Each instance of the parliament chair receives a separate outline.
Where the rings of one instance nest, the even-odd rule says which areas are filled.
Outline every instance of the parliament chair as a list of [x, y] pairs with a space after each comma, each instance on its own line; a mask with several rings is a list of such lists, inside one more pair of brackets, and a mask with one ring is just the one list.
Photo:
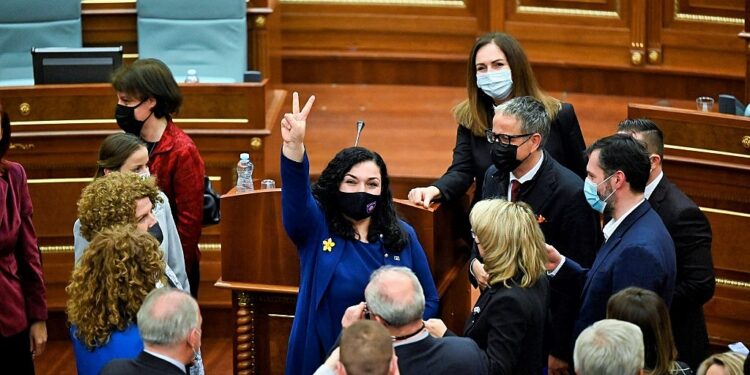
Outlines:
[[245, 0], [137, 0], [138, 49], [140, 58], [156, 58], [163, 61], [170, 69], [178, 82], [184, 82], [188, 69], [195, 69], [200, 82], [213, 83], [223, 83], [242, 82], [247, 63], [247, 35], [246, 16], [247, 10]]
[[82, 47], [81, 4], [80, 0], [5, 0], [0, 2], [0, 86], [21, 86], [34, 84], [31, 47]]

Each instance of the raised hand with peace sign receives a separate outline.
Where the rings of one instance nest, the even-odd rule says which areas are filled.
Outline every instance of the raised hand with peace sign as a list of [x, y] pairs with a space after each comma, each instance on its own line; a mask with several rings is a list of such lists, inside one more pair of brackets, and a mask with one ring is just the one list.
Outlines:
[[306, 121], [315, 99], [314, 95], [309, 98], [304, 107], [300, 111], [299, 104], [299, 94], [294, 91], [292, 103], [292, 113], [285, 113], [281, 121], [281, 131], [283, 143], [282, 151], [284, 156], [294, 161], [301, 162], [303, 158], [305, 150], [304, 145], [304, 140], [306, 128]]

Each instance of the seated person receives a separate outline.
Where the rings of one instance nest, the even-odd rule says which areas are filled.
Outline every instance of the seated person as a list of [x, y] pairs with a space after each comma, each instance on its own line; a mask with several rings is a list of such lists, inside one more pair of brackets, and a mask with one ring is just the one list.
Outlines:
[[639, 327], [631, 323], [612, 319], [605, 319], [597, 322], [583, 330], [575, 342], [574, 357], [574, 367], [576, 375], [643, 375], [644, 355], [643, 337]]
[[[100, 146], [95, 179], [101, 178], [113, 172], [131, 172], [136, 173], [146, 180], [150, 177], [148, 165], [149, 157], [145, 143], [135, 136], [127, 133], [117, 133], [107, 137]], [[153, 212], [157, 222], [147, 230], [160, 242], [160, 247], [163, 252], [167, 268], [166, 273], [180, 282], [172, 285], [188, 292], [190, 287], [185, 269], [183, 250], [168, 198], [163, 192], [159, 191], [158, 195], [162, 201], [155, 201]], [[75, 259], [77, 263], [88, 244], [88, 240], [81, 235], [80, 226], [80, 218], [74, 224], [74, 233]], [[104, 204], [120, 204], [114, 201], [100, 201]], [[115, 224], [114, 220], [111, 224]]]
[[386, 264], [410, 267], [417, 276], [425, 292], [426, 302], [425, 317], [434, 317], [438, 311], [438, 296], [425, 254], [413, 229], [397, 217], [392, 199], [386, 166], [379, 154], [361, 147], [351, 147], [340, 151], [322, 172], [316, 184], [310, 185], [309, 164], [304, 143], [306, 120], [315, 97], [312, 96], [300, 111], [298, 93], [293, 93], [293, 112], [285, 114], [281, 127], [283, 144], [281, 157], [282, 197], [282, 220], [288, 235], [297, 248], [300, 259], [300, 278], [299, 291], [287, 354], [286, 374], [311, 374], [324, 362], [326, 352], [332, 348], [341, 330], [341, 318], [348, 307], [363, 300], [363, 292], [372, 271]]
[[481, 375], [488, 374], [487, 357], [473, 340], [465, 337], [449, 336], [440, 338], [432, 337], [425, 329], [425, 325], [422, 319], [425, 303], [424, 295], [420, 283], [412, 271], [404, 267], [384, 266], [375, 271], [372, 275], [365, 291], [365, 302], [349, 307], [342, 320], [342, 326], [346, 328], [357, 321], [368, 318], [382, 324], [393, 338], [393, 344], [398, 360], [398, 366], [401, 373], [406, 374], [454, 375], [458, 373], [465, 375]]
[[673, 339], [669, 311], [663, 300], [655, 292], [635, 287], [624, 289], [610, 297], [607, 307], [607, 318], [630, 322], [638, 326], [643, 334], [645, 355], [645, 365], [644, 370], [650, 375], [692, 374], [693, 373], [687, 364], [677, 361], [677, 350]]
[[138, 328], [145, 346], [136, 359], [121, 359], [110, 362], [102, 371], [101, 375], [139, 375], [162, 374], [185, 375], [187, 366], [198, 360], [198, 354], [201, 344], [201, 333], [202, 319], [197, 302], [186, 292], [171, 288], [158, 288], [147, 295], [137, 314]]
[[164, 262], [156, 240], [146, 232], [138, 230], [132, 224], [103, 229], [95, 236], [73, 271], [70, 283], [66, 288], [69, 298], [67, 302], [66, 311], [70, 325], [70, 332], [79, 375], [98, 374], [102, 367], [111, 360], [117, 358], [133, 358], [144, 348], [136, 324], [136, 315], [146, 295], [158, 285], [167, 281], [164, 275]]
[[697, 375], [742, 375], [744, 371], [743, 367], [746, 360], [746, 356], [735, 352], [727, 352], [725, 353], [715, 354], [704, 360], [699, 367], [697, 371]]
[[[471, 211], [470, 218], [474, 239], [480, 254], [485, 261], [484, 267], [488, 275], [488, 287], [482, 290], [464, 329], [464, 335], [473, 339], [488, 354], [490, 374], [541, 374], [545, 362], [543, 336], [549, 303], [549, 285], [545, 271], [546, 253], [544, 238], [534, 213], [526, 203], [493, 199], [478, 202]], [[446, 333], [446, 326], [441, 320], [432, 319], [426, 324], [431, 334], [440, 337]]]

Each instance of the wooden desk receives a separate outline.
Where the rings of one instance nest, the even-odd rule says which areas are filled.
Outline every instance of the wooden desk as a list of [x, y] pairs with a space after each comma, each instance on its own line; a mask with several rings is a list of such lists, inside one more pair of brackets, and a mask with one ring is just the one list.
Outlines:
[[[72, 225], [76, 217], [76, 204], [81, 191], [94, 174], [99, 145], [106, 136], [120, 131], [113, 118], [116, 99], [113, 89], [107, 83], [81, 85], [48, 85], [0, 88], [0, 100], [12, 123], [12, 141], [7, 158], [21, 163], [26, 169], [35, 212], [34, 221], [42, 254], [51, 311], [63, 310], [67, 296], [64, 291], [72, 271], [73, 249]], [[279, 123], [279, 114], [287, 93], [282, 90], [268, 90], [265, 81], [261, 83], [224, 84], [185, 84], [180, 86], [184, 97], [183, 106], [175, 121], [196, 143], [205, 162], [207, 174], [211, 177], [216, 191], [224, 192], [234, 185], [234, 170], [240, 152], [249, 152], [256, 168], [254, 176], [259, 179], [268, 177], [278, 179], [278, 175], [266, 174], [266, 159], [278, 160], [278, 134], [272, 135], [271, 127]], [[230, 307], [229, 294], [211, 287], [220, 274], [220, 225], [204, 228], [200, 246], [203, 253], [202, 269], [201, 306]], [[64, 327], [51, 327], [53, 331], [65, 332]]]
[[714, 297], [704, 306], [711, 345], [722, 346], [736, 341], [750, 342], [750, 265], [750, 254], [747, 250], [747, 245], [750, 241], [750, 161], [750, 118], [709, 112], [631, 104], [628, 109], [628, 117], [633, 118], [648, 118], [657, 123], [664, 133], [665, 144], [664, 169], [666, 175], [700, 206], [711, 224], [713, 235], [712, 253], [717, 285]]

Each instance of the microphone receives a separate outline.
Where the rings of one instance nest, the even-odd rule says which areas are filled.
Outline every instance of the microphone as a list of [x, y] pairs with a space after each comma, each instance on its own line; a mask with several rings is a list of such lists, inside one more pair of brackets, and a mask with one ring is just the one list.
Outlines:
[[356, 125], [357, 127], [357, 131], [355, 140], [354, 147], [357, 147], [358, 145], [359, 140], [361, 132], [362, 132], [365, 126], [365, 122], [363, 120], [359, 120]]

